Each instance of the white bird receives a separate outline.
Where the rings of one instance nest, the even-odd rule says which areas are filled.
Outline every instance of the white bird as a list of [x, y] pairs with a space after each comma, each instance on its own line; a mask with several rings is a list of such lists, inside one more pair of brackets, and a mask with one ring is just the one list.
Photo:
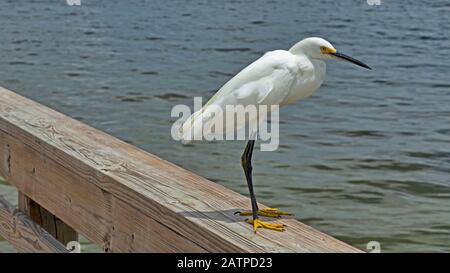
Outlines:
[[[194, 113], [183, 124], [180, 130], [180, 136], [184, 143], [189, 142], [203, 133], [203, 126], [212, 117], [211, 113], [214, 108], [219, 108], [226, 112], [226, 105], [240, 105], [244, 106], [253, 105], [275, 105], [284, 106], [306, 98], [313, 94], [321, 85], [325, 79], [326, 71], [325, 61], [333, 59], [340, 60], [345, 60], [365, 68], [372, 69], [367, 65], [353, 58], [338, 52], [328, 41], [317, 37], [311, 37], [298, 42], [288, 50], [276, 50], [267, 53], [246, 67], [230, 80], [205, 104], [201, 110]], [[281, 224], [274, 224], [261, 221], [258, 216], [279, 217], [283, 215], [291, 215], [274, 208], [258, 209], [256, 199], [253, 188], [251, 159], [255, 140], [250, 138], [242, 155], [241, 160], [248, 186], [251, 199], [252, 212], [238, 212], [242, 215], [252, 215], [253, 220], [249, 221], [253, 226], [255, 233], [258, 228], [265, 228], [274, 230], [283, 231], [285, 227]], [[236, 124], [231, 128], [227, 128], [225, 123], [223, 128], [215, 128], [218, 134], [238, 129], [246, 124]], [[252, 122], [246, 119], [246, 123]]]

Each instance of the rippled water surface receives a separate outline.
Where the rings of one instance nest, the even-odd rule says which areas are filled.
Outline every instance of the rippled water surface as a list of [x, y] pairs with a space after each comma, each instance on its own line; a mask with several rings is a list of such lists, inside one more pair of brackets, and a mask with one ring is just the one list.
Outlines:
[[[450, 66], [449, 19], [450, 5], [448, 1], [382, 1], [381, 6], [369, 6], [365, 0], [351, 1], [305, 1], [241, 0], [233, 1], [81, 0], [82, 7], [67, 6], [64, 0], [2, 0], [0, 6], [0, 85], [38, 101], [244, 194], [247, 190], [239, 159], [245, 142], [200, 143], [184, 147], [170, 138], [170, 128], [174, 119], [170, 117], [170, 109], [178, 103], [193, 105], [192, 96], [208, 98], [233, 75], [266, 51], [281, 48], [285, 49], [306, 36], [320, 36], [329, 40], [340, 50], [368, 63], [374, 70], [368, 71], [346, 63], [329, 63], [326, 84], [311, 98], [281, 110], [281, 148], [274, 152], [256, 152], [254, 161], [257, 201], [293, 212], [304, 222], [361, 248], [370, 240], [380, 241], [383, 251], [450, 251]], [[0, 183], [1, 193], [14, 200], [14, 191]], [[8, 246], [0, 242], [0, 251], [8, 251]]]

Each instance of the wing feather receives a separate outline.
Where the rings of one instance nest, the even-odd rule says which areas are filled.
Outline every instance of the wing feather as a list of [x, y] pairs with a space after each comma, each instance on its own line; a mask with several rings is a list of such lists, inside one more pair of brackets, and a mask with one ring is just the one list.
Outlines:
[[298, 71], [298, 67], [295, 61], [295, 57], [290, 52], [282, 50], [278, 50], [269, 52], [245, 68], [230, 80], [207, 102], [203, 108], [192, 115], [184, 122], [180, 133], [185, 142], [189, 142], [195, 135], [202, 133], [202, 127], [194, 124], [204, 123], [211, 117], [209, 109], [211, 106], [220, 107], [224, 110], [226, 105], [259, 105], [263, 104], [268, 105], [280, 104], [288, 95], [292, 85], [295, 80], [295, 75]]

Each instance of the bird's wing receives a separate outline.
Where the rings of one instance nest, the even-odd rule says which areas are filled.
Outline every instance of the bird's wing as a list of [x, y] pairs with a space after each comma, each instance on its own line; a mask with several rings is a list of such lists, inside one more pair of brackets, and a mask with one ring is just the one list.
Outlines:
[[296, 79], [299, 68], [293, 55], [287, 51], [281, 50], [269, 52], [242, 70], [222, 87], [205, 105], [202, 109], [196, 112], [189, 118], [184, 123], [181, 129], [181, 139], [186, 139], [195, 135], [201, 133], [202, 126], [193, 126], [197, 123], [205, 124], [209, 119], [213, 117], [210, 113], [214, 107], [219, 107], [224, 110], [227, 105], [243, 105], [241, 106], [253, 105], [257, 106], [262, 104], [267, 105], [278, 105], [286, 98], [290, 91], [292, 84]]
[[[294, 77], [293, 73], [298, 69], [294, 57], [290, 52], [282, 50], [268, 52], [242, 70], [225, 84], [205, 105], [206, 106], [214, 104], [219, 105], [235, 105], [240, 104], [247, 105], [252, 104], [256, 105], [260, 104], [267, 95], [272, 91], [281, 92], [278, 97], [282, 97], [282, 90], [279, 90], [280, 84], [287, 80], [290, 84]], [[276, 99], [271, 104], [277, 104], [281, 102]]]

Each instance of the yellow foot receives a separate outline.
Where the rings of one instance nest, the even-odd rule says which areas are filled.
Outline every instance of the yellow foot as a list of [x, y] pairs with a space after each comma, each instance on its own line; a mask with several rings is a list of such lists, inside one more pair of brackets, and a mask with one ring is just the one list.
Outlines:
[[256, 233], [258, 228], [263, 228], [278, 231], [284, 231], [285, 224], [274, 224], [266, 222], [264, 222], [258, 219], [255, 220], [249, 220], [248, 223], [252, 224], [254, 232]]
[[[279, 218], [282, 216], [292, 216], [293, 214], [287, 212], [281, 211], [276, 208], [267, 208], [263, 209], [259, 209], [257, 214], [260, 216], [270, 217]], [[249, 211], [244, 211], [242, 212], [238, 212], [234, 213], [237, 214], [237, 213], [242, 216], [251, 216], [253, 212]]]

